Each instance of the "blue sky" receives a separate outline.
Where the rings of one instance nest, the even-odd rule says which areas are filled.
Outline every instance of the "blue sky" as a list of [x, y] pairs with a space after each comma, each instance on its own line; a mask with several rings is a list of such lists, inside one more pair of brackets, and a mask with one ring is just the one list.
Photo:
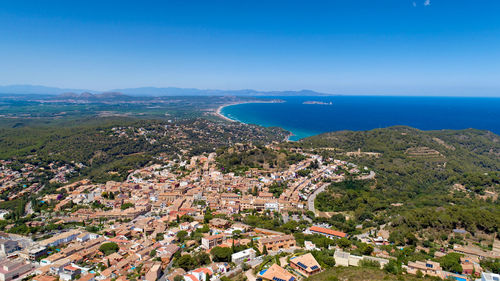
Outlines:
[[149, 86], [163, 87], [168, 86], [222, 89], [292, 90], [307, 89], [336, 94], [500, 96], [500, 1], [425, 0], [261, 1], [189, 1], [6, 1], [0, 0], [0, 85], [17, 84], [34, 84], [52, 86], [103, 90], [117, 88]]

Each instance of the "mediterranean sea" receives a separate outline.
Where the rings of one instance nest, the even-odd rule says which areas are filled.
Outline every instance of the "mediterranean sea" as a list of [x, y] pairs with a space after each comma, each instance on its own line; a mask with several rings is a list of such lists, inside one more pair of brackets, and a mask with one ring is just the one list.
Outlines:
[[281, 103], [247, 103], [227, 106], [221, 109], [221, 114], [236, 121], [268, 127], [274, 126], [282, 128], [294, 133], [290, 140], [298, 140], [310, 136], [327, 132], [343, 130], [367, 130], [398, 125], [405, 125], [424, 130], [455, 129], [462, 129], [471, 128], [488, 130], [500, 135], [500, 98], [439, 97], [411, 97], [339, 96], [315, 97], [271, 97], [258, 99], [279, 99], [285, 101]]

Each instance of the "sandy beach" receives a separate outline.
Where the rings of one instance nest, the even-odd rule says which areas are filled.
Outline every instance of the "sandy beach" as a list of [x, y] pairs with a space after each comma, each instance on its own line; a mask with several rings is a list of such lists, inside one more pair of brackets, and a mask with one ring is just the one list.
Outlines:
[[221, 111], [224, 107], [232, 105], [241, 104], [239, 103], [233, 103], [229, 104], [225, 104], [218, 107], [215, 113], [216, 113], [217, 116], [225, 120], [232, 122], [236, 122], [238, 121], [229, 118], [225, 116], [221, 113]]
[[256, 100], [257, 101], [246, 101], [236, 102], [225, 104], [220, 106], [216, 109], [215, 114], [219, 117], [225, 120], [232, 122], [240, 122], [232, 119], [225, 116], [221, 113], [221, 111], [224, 107], [241, 104], [254, 103], [282, 103], [286, 101], [281, 100], [277, 100], [263, 101], [265, 100], [260, 101]]

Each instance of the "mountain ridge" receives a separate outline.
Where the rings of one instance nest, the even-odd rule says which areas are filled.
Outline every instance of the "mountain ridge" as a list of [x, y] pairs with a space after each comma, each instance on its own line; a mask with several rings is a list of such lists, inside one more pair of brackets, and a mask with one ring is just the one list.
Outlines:
[[306, 89], [300, 90], [268, 91], [259, 91], [251, 89], [228, 90], [210, 89], [185, 88], [175, 87], [145, 87], [129, 88], [113, 89], [102, 91], [83, 89], [76, 89], [52, 87], [37, 85], [8, 85], [0, 86], [0, 93], [4, 94], [23, 95], [53, 95], [55, 96], [67, 93], [80, 93], [101, 94], [116, 92], [126, 95], [139, 97], [154, 96], [329, 96], [332, 94], [322, 93]]

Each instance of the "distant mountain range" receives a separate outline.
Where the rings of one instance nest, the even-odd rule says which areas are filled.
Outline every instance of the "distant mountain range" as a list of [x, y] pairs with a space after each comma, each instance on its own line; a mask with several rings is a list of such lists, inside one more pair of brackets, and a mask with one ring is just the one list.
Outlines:
[[84, 89], [72, 89], [62, 88], [31, 85], [10, 85], [6, 86], [0, 86], [0, 94], [45, 95], [62, 95], [68, 98], [77, 97], [79, 92], [83, 94], [81, 98], [92, 97], [88, 95], [109, 95], [111, 93], [115, 94], [120, 93], [126, 95], [138, 97], [155, 96], [325, 96], [330, 94], [321, 93], [309, 90], [291, 91], [258, 91], [250, 89], [238, 90], [217, 90], [207, 89], [185, 88], [167, 87], [163, 88], [153, 87], [128, 88], [120, 89], [114, 89], [107, 91], [99, 91]]
[[79, 94], [71, 92], [67, 92], [69, 93], [65, 93], [51, 97], [53, 99], [71, 99], [80, 100], [78, 99], [87, 100], [97, 100], [102, 99], [100, 100], [109, 99], [124, 99], [131, 98], [131, 97], [122, 93], [118, 92], [108, 92], [95, 94], [88, 92], [84, 92]]

